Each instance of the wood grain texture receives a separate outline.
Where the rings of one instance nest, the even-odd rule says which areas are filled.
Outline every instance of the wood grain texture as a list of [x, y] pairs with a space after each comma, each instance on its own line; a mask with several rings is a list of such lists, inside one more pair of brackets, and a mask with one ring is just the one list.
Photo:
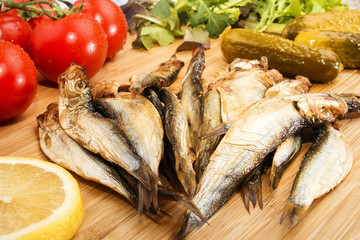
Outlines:
[[[250, 216], [244, 206], [241, 192], [235, 195], [209, 220], [209, 224], [203, 227], [189, 239], [297, 239], [360, 239], [360, 206], [358, 202], [360, 198], [360, 141], [359, 137], [360, 129], [360, 119], [340, 121], [340, 128], [349, 141], [354, 154], [354, 162], [352, 170], [343, 182], [331, 192], [315, 202], [297, 225], [291, 228], [289, 220], [279, 224], [281, 214], [299, 166], [301, 157], [308, 148], [310, 144], [304, 144], [301, 153], [285, 172], [278, 188], [274, 192], [270, 191], [268, 175], [263, 176], [263, 189], [264, 209], [252, 208]], [[79, 184], [85, 207], [85, 217], [81, 227], [73, 239], [104, 239], [108, 240], [127, 239], [142, 239], [146, 240], [167, 239], [177, 230], [180, 221], [186, 209], [179, 203], [163, 200], [161, 203], [163, 210], [172, 216], [160, 215], [155, 222], [143, 215], [139, 215], [136, 209], [127, 203], [125, 199], [113, 191], [99, 184], [83, 180], [74, 174]], [[45, 110], [49, 103], [58, 101], [59, 93], [56, 84], [52, 84], [39, 76], [38, 90], [35, 100], [28, 110], [19, 117], [8, 123], [0, 125], [0, 155], [31, 157], [47, 160], [46, 156], [42, 153], [39, 144], [36, 117]], [[123, 49], [114, 59], [107, 62], [99, 73], [90, 80], [91, 83], [109, 79], [115, 79], [127, 84], [131, 77], [152, 70], [160, 63], [170, 58], [181, 41], [176, 42], [168, 47], [155, 47], [149, 51], [131, 49], [132, 35]], [[315, 84], [310, 92], [334, 92], [343, 93], [347, 92], [360, 93], [360, 70], [344, 70], [333, 83], [321, 85]], [[215, 74], [227, 65], [221, 53], [219, 40], [211, 40], [211, 49], [206, 51], [206, 66], [203, 76], [205, 80], [212, 80]], [[185, 74], [191, 55], [190, 51], [177, 53], [178, 58], [185, 62], [185, 66], [181, 71], [177, 81], [172, 87], [179, 90], [181, 81]]]

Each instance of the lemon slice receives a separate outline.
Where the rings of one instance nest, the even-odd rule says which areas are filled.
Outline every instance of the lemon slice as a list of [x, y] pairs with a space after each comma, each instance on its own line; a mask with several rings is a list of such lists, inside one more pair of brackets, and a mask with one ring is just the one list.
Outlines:
[[84, 217], [84, 209], [79, 189], [78, 183], [71, 174], [59, 166], [52, 163], [40, 160], [28, 158], [8, 157], [0, 157], [0, 240], [19, 239], [70, 239], [75, 233], [79, 227]]

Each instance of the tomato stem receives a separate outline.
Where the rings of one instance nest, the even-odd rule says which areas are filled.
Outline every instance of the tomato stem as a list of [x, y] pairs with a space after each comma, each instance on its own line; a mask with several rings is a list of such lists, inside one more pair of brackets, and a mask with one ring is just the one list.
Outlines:
[[[34, 13], [35, 13], [37, 18], [40, 15], [44, 14], [53, 20], [56, 20], [79, 11], [69, 2], [62, 0], [57, 0], [65, 4], [69, 7], [69, 10], [63, 9], [60, 6], [56, 1], [52, 2], [48, 1], [39, 1], [19, 2], [17, 3], [11, 0], [0, 0], [0, 13], [4, 13], [13, 9], [17, 9], [23, 11]], [[49, 9], [44, 9], [44, 7], [40, 4], [46, 4], [51, 8]], [[57, 16], [54, 16], [49, 13], [54, 12], [55, 12]], [[35, 7], [35, 5], [39, 5], [40, 9]], [[6, 7], [6, 9], [2, 8]]]

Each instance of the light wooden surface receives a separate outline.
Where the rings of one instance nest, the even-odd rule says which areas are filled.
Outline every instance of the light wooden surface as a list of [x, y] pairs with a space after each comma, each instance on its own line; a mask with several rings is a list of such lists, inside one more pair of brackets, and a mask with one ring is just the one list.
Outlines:
[[[245, 209], [241, 193], [236, 194], [210, 219], [209, 223], [189, 238], [192, 239], [324, 239], [360, 239], [360, 140], [358, 136], [360, 132], [360, 119], [340, 121], [340, 128], [349, 141], [354, 154], [354, 162], [352, 170], [344, 181], [330, 193], [315, 202], [297, 225], [291, 229], [288, 219], [281, 226], [279, 223], [281, 214], [299, 166], [301, 156], [299, 156], [285, 172], [278, 188], [272, 193], [269, 188], [269, 175], [263, 176], [263, 189], [264, 209], [251, 208], [251, 216]], [[172, 216], [158, 216], [158, 223], [138, 214], [136, 209], [129, 204], [118, 194], [98, 184], [87, 181], [75, 176], [79, 183], [85, 207], [85, 218], [74, 239], [151, 239], [168, 239], [177, 229], [185, 209], [180, 203], [162, 200], [163, 210]], [[0, 124], [0, 155], [31, 157], [47, 160], [39, 147], [36, 117], [45, 110], [47, 105], [52, 102], [57, 102], [59, 97], [57, 86], [48, 82], [40, 77], [35, 101], [25, 113], [16, 119], [6, 124]], [[181, 41], [176, 42], [168, 47], [156, 47], [149, 51], [131, 49], [131, 40], [128, 40], [124, 50], [118, 53], [115, 59], [107, 62], [99, 73], [89, 81], [95, 82], [107, 79], [117, 79], [127, 83], [131, 76], [152, 70], [160, 63], [170, 58]], [[347, 92], [360, 93], [360, 70], [344, 70], [332, 84], [314, 85], [311, 92]], [[203, 75], [203, 79], [210, 79], [227, 64], [222, 57], [219, 40], [211, 40], [211, 49], [206, 51], [206, 67]], [[191, 57], [191, 51], [178, 53], [177, 57], [186, 63], [173, 87], [178, 88], [181, 81], [185, 74], [187, 66]], [[300, 155], [302, 155], [310, 144], [305, 144]]]

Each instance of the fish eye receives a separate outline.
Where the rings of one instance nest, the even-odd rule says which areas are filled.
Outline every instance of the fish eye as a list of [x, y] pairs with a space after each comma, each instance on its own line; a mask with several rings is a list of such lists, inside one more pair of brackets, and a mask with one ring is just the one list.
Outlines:
[[86, 85], [85, 81], [79, 81], [78, 83], [77, 81], [76, 87], [77, 85], [77, 89], [82, 90], [86, 87]]
[[331, 118], [332, 117], [332, 113], [328, 107], [324, 106], [319, 106], [317, 110], [318, 110], [317, 112], [319, 116], [319, 118], [323, 120], [327, 120]]

